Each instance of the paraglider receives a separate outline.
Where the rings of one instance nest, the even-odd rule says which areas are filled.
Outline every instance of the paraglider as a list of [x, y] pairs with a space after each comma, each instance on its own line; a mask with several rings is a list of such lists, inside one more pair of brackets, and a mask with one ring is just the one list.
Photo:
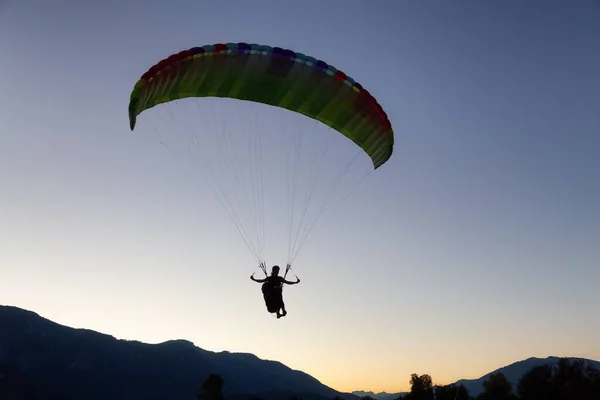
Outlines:
[[[372, 171], [378, 169], [392, 156], [395, 135], [388, 117], [374, 97], [357, 82], [338, 69], [322, 61], [291, 50], [255, 44], [241, 43], [228, 43], [196, 47], [174, 54], [152, 66], [136, 83], [130, 97], [129, 110], [130, 129], [134, 130], [138, 117], [141, 113], [158, 105], [186, 98], [228, 98], [233, 100], [259, 103], [295, 112], [322, 123], [346, 137], [371, 159]], [[216, 188], [214, 192], [224, 198], [219, 200], [250, 250], [254, 253], [261, 265], [264, 265], [264, 232], [262, 210], [262, 171], [253, 176], [257, 183], [249, 190], [244, 186], [244, 192], [256, 196], [251, 202], [240, 202], [243, 207], [252, 208], [252, 223], [241, 223], [243, 214], [234, 208], [235, 204], [225, 193], [222, 182], [211, 174]], [[300, 212], [298, 231], [293, 235], [294, 214], [289, 216], [289, 238], [288, 271], [304, 241], [323, 212], [320, 208], [311, 223], [305, 223], [306, 209], [313, 193], [307, 193]], [[271, 296], [274, 292], [264, 298], [274, 301], [266, 305], [270, 311], [284, 316], [286, 312], [280, 295]], [[242, 166], [236, 185], [244, 185], [247, 178], [243, 173], [255, 166], [254, 162]], [[347, 165], [339, 168], [339, 173], [326, 196], [333, 192], [340, 178], [349, 169]], [[219, 164], [241, 162], [238, 155], [225, 160], [222, 156], [209, 169]], [[276, 275], [269, 277], [263, 267], [266, 278], [258, 282], [284, 279], [278, 283], [295, 284]], [[203, 143], [202, 135], [194, 138], [193, 146], [198, 149]], [[206, 150], [197, 160], [204, 162], [212, 153]], [[293, 190], [288, 189], [288, 200], [294, 204]], [[219, 148], [229, 149], [234, 145], [232, 140]], [[223, 140], [231, 140], [228, 133], [220, 135]], [[257, 228], [255, 235], [248, 231], [253, 225]], [[314, 163], [309, 166], [315, 168], [323, 164]], [[249, 133], [246, 138], [251, 141], [252, 137]], [[260, 162], [265, 157], [256, 157]], [[326, 160], [324, 148], [322, 157]]]
[[[289, 281], [278, 275], [280, 270], [279, 266], [275, 265], [272, 268], [271, 275], [263, 279], [258, 279], [254, 278], [254, 274], [250, 275], [250, 279], [258, 283], [264, 283], [261, 287], [266, 307], [269, 313], [275, 313], [278, 319], [287, 315], [287, 313], [283, 299], [282, 293], [284, 284], [292, 285], [300, 283], [300, 279], [297, 277], [295, 282]], [[290, 267], [288, 263], [286, 274]], [[264, 269], [264, 264], [260, 267]]]

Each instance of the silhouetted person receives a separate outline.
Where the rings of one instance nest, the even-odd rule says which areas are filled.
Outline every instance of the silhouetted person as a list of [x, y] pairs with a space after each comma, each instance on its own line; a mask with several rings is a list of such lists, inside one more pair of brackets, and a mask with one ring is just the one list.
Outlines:
[[278, 276], [280, 267], [276, 265], [272, 267], [271, 275], [263, 279], [255, 279], [252, 273], [250, 277], [251, 280], [263, 284], [261, 288], [267, 309], [271, 313], [277, 313], [277, 319], [287, 314], [282, 296], [283, 283], [290, 285], [296, 284], [301, 281], [298, 277], [296, 282], [287, 281], [285, 278]]

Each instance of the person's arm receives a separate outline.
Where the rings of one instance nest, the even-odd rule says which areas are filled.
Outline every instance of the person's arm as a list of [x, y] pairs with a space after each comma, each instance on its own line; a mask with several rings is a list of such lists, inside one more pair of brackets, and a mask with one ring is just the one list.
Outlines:
[[[292, 285], [300, 283], [300, 279], [297, 277], [296, 276], [297, 281], [295, 282], [287, 281], [284, 277], [282, 280], [283, 283], [290, 285]], [[287, 273], [291, 267], [291, 265], [289, 262], [286, 267], [286, 276], [287, 274]]]
[[254, 274], [253, 273], [250, 277], [250, 279], [258, 283], [262, 283], [266, 282], [267, 278], [262, 279], [258, 279], [254, 278]]

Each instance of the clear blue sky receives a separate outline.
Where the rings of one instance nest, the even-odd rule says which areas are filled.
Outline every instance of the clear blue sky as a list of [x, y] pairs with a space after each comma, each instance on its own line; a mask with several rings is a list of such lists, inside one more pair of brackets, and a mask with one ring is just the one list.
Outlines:
[[[250, 352], [307, 372], [338, 390], [407, 390], [410, 373], [429, 373], [437, 384], [478, 375], [529, 356], [579, 356], [600, 359], [600, 296], [600, 5], [593, 1], [239, 1], [9, 1], [0, 4], [0, 302], [29, 309], [64, 324], [154, 343], [183, 337], [206, 349]], [[336, 213], [329, 213], [295, 264], [302, 283], [284, 291], [290, 315], [278, 321], [266, 312], [258, 286], [247, 279], [257, 264], [212, 198], [190, 184], [186, 170], [143, 131], [129, 132], [127, 107], [132, 86], [146, 69], [167, 55], [195, 46], [232, 40], [286, 47], [327, 61], [363, 84], [382, 104], [394, 126], [397, 142], [392, 159], [367, 179]], [[268, 264], [286, 262], [272, 245]]]

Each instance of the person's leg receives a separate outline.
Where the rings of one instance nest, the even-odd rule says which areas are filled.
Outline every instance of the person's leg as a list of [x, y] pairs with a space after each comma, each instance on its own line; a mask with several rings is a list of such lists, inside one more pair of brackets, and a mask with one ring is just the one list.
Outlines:
[[285, 309], [285, 304], [284, 304], [281, 291], [277, 291], [279, 292], [276, 292], [277, 304], [277, 318], [279, 318], [286, 315], [287, 313]]
[[284, 300], [281, 300], [281, 304], [282, 316], [283, 316], [287, 315], [287, 311], [285, 309], [285, 305], [283, 301]]

